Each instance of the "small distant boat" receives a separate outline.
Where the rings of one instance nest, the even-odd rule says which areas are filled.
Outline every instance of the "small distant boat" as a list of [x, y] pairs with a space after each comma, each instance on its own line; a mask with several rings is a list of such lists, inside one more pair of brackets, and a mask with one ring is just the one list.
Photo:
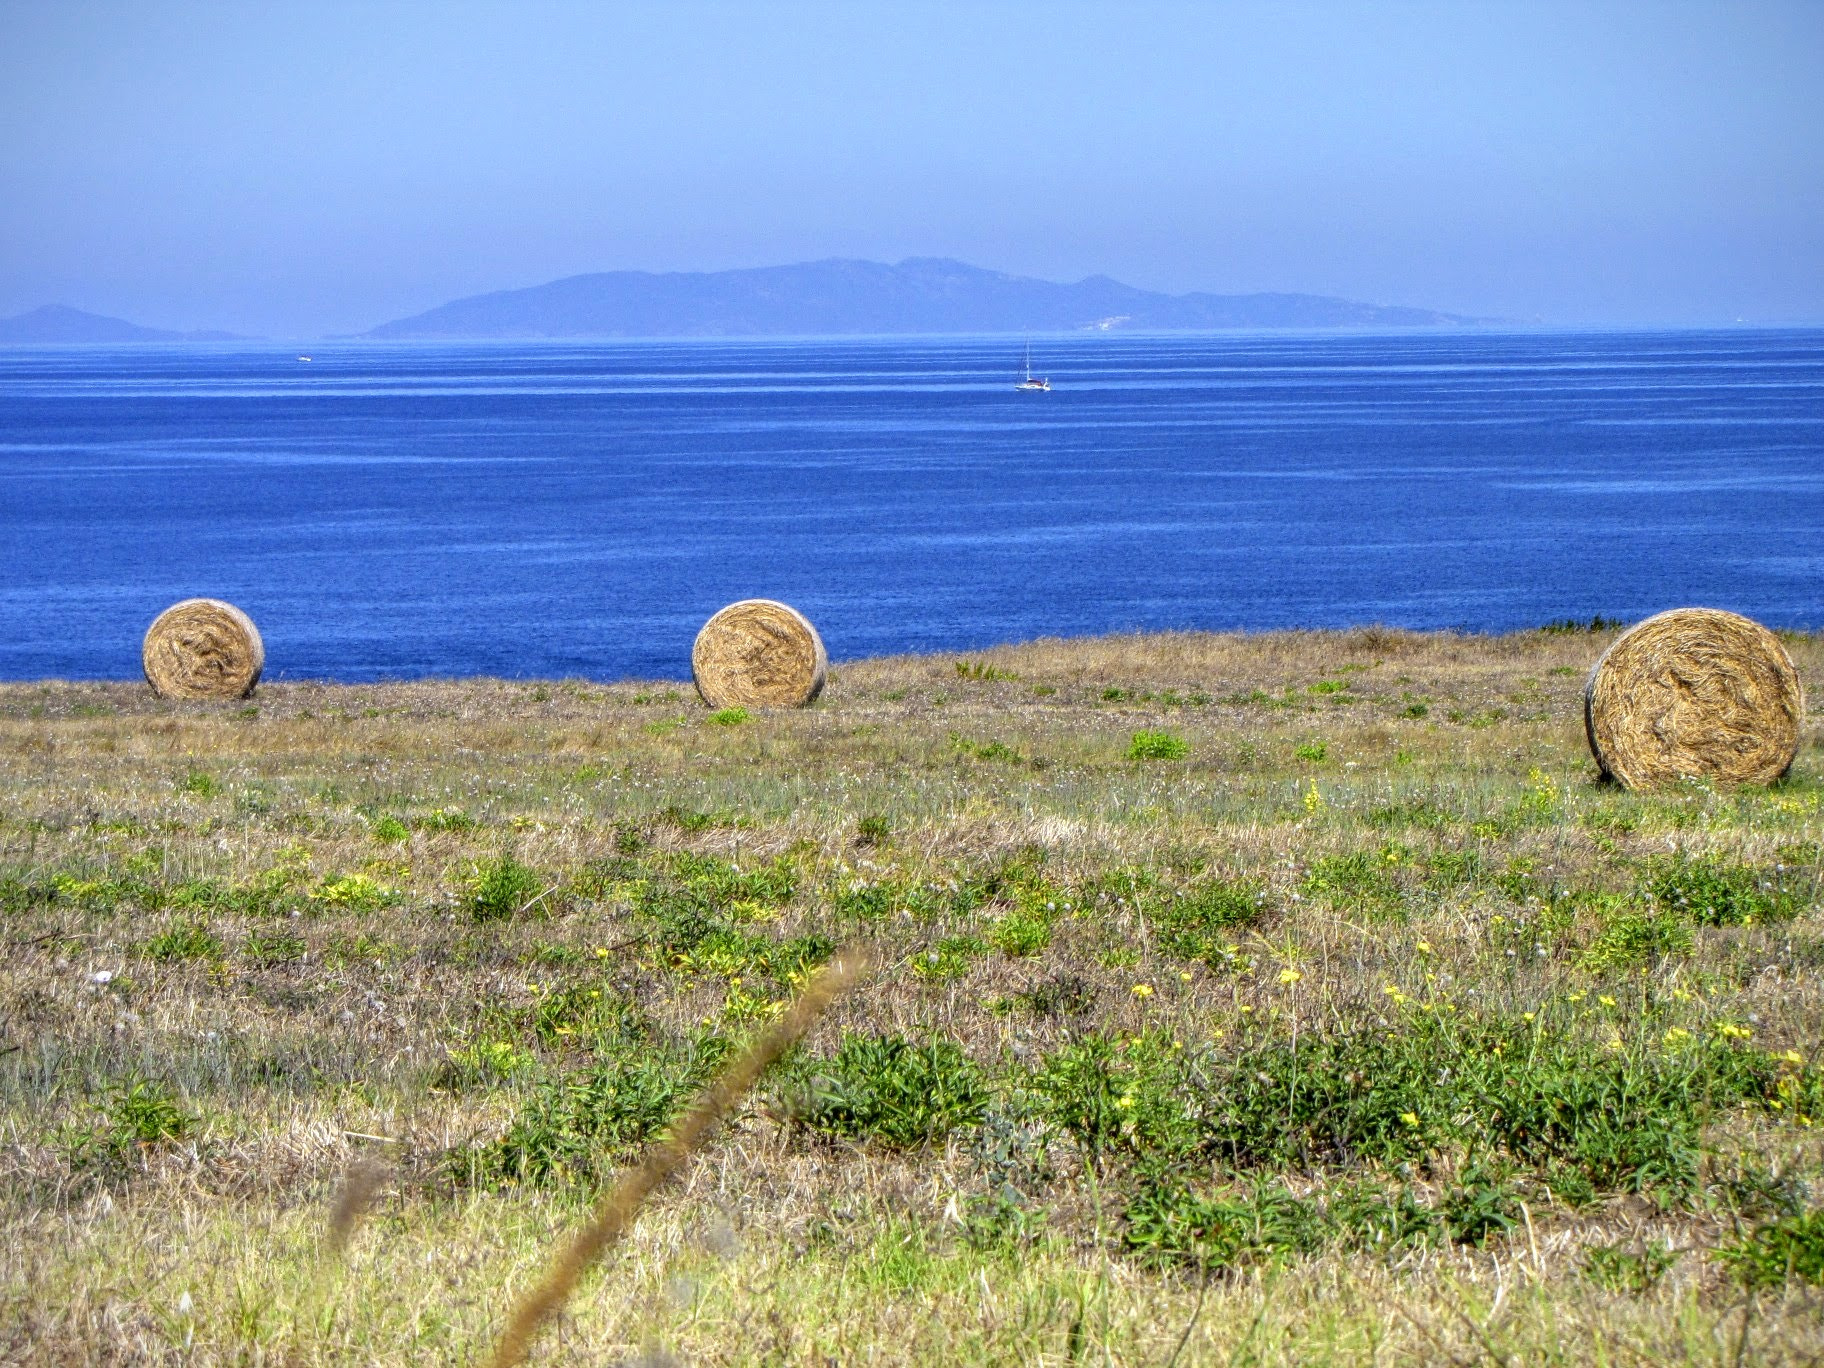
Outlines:
[[1015, 385], [1017, 391], [1049, 391], [1051, 387], [1048, 378], [1033, 376], [1031, 365], [1030, 346], [1028, 345], [1025, 356], [1024, 375]]
[[299, 355], [296, 359], [300, 362], [311, 362], [313, 358], [308, 355]]

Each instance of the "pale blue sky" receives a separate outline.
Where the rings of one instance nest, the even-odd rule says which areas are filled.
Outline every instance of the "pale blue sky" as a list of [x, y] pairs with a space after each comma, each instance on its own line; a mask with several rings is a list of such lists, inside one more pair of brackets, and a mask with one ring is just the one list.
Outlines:
[[709, 269], [843, 256], [953, 255], [978, 265], [1065, 280], [1099, 272], [1159, 290], [1302, 291], [1570, 324], [1824, 321], [1824, 3], [1497, 4], [882, 3], [136, 4], [0, 0], [0, 316], [57, 301], [158, 325], [301, 335], [359, 329], [469, 293], [606, 269]]

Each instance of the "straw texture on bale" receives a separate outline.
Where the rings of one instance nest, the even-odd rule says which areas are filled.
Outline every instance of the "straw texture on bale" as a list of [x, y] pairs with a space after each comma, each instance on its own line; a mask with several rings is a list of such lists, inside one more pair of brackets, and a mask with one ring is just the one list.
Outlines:
[[1585, 720], [1589, 745], [1604, 773], [1631, 789], [1653, 788], [1690, 777], [1732, 785], [1766, 784], [1786, 773], [1796, 755], [1805, 707], [1800, 679], [1790, 658], [1774, 634], [1746, 617], [1718, 610], [1690, 608], [1660, 613], [1628, 629], [1598, 660], [1585, 685]]
[[712, 616], [697, 635], [692, 652], [693, 677], [700, 696], [712, 709], [739, 706], [766, 708], [801, 707], [814, 700], [823, 688], [828, 667], [824, 645], [810, 622], [789, 606], [771, 600], [751, 599], [729, 605]]
[[264, 653], [262, 638], [251, 619], [236, 607], [220, 600], [197, 598], [179, 602], [162, 612], [149, 627], [142, 646], [142, 662], [145, 678], [159, 697], [180, 699], [236, 699], [251, 694], [263, 671]]

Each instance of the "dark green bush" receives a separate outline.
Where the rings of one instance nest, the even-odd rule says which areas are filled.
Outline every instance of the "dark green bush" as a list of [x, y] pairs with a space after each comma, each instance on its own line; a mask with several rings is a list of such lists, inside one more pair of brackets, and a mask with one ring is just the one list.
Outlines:
[[146, 954], [155, 960], [170, 961], [220, 958], [223, 949], [221, 940], [205, 926], [192, 921], [178, 921], [164, 931], [148, 939], [144, 948]]
[[1168, 731], [1160, 730], [1140, 730], [1132, 735], [1126, 757], [1135, 760], [1178, 760], [1188, 757], [1191, 747], [1184, 739]]
[[1634, 1250], [1621, 1245], [1591, 1246], [1584, 1251], [1583, 1274], [1592, 1281], [1614, 1292], [1638, 1296], [1650, 1291], [1677, 1260], [1678, 1255], [1660, 1241], [1652, 1241]]
[[1369, 812], [1367, 820], [1370, 825], [1384, 829], [1401, 829], [1444, 830], [1456, 820], [1453, 815], [1424, 799], [1415, 797], [1378, 807]]
[[374, 822], [371, 829], [372, 834], [376, 840], [388, 843], [396, 843], [408, 840], [410, 836], [410, 828], [398, 817], [386, 814]]
[[935, 1037], [916, 1042], [899, 1036], [878, 1037], [846, 1035], [835, 1055], [815, 1066], [801, 1086], [796, 1121], [805, 1127], [828, 1135], [855, 1138], [904, 1149], [940, 1140], [957, 1128], [980, 1122], [991, 1094], [982, 1070], [952, 1042]]
[[725, 1058], [729, 1044], [719, 1037], [708, 1037], [690, 1045], [632, 1042], [584, 1071], [540, 1082], [500, 1139], [473, 1151], [453, 1153], [449, 1161], [457, 1178], [476, 1182], [546, 1185], [597, 1181], [634, 1149], [656, 1137]]
[[[1763, 1052], [1709, 1041], [1681, 1054], [1614, 1052], [1540, 1033], [1520, 1021], [1452, 1022], [1426, 1015], [1395, 1031], [1368, 1030], [1324, 1036], [1256, 1038], [1232, 1053], [1178, 1050], [1161, 1035], [1121, 1042], [1094, 1035], [1064, 1046], [1045, 1059], [1030, 1083], [1047, 1117], [1099, 1161], [1113, 1159], [1139, 1167], [1193, 1161], [1215, 1162], [1237, 1173], [1346, 1168], [1366, 1164], [1423, 1166], [1439, 1150], [1455, 1154], [1463, 1171], [1533, 1173], [1570, 1201], [1618, 1191], [1652, 1191], [1680, 1201], [1695, 1192], [1702, 1127], [1721, 1111], [1747, 1102], [1809, 1115], [1824, 1084], [1817, 1070], [1784, 1065]], [[1472, 1205], [1443, 1213], [1456, 1239], [1508, 1211], [1493, 1196], [1483, 1216]]]
[[510, 918], [525, 910], [542, 891], [541, 879], [536, 872], [509, 855], [503, 855], [479, 866], [471, 877], [467, 908], [476, 920], [496, 920]]
[[1170, 1038], [1152, 1033], [1121, 1041], [1096, 1033], [1064, 1046], [1046, 1058], [1031, 1081], [1044, 1117], [1076, 1139], [1095, 1159], [1116, 1156], [1151, 1164], [1175, 1162], [1199, 1149], [1201, 1081]]
[[1795, 1278], [1812, 1284], [1824, 1284], [1824, 1208], [1784, 1218], [1758, 1226], [1736, 1241], [1718, 1247], [1717, 1256], [1741, 1281], [1750, 1286], [1773, 1286]]
[[1148, 1182], [1126, 1208], [1123, 1238], [1127, 1247], [1150, 1261], [1187, 1263], [1202, 1268], [1223, 1268], [1250, 1259], [1311, 1252], [1321, 1247], [1329, 1233], [1322, 1208], [1316, 1202], [1299, 1199], [1275, 1184], [1267, 1183], [1237, 1194], [1204, 1196], [1177, 1181]]
[[186, 1139], [195, 1131], [199, 1119], [184, 1108], [176, 1091], [166, 1082], [132, 1075], [113, 1085], [102, 1098], [90, 1123], [65, 1130], [62, 1146], [71, 1168], [79, 1170], [95, 1167], [114, 1168], [135, 1152]]
[[1359, 850], [1344, 854], [1322, 857], [1311, 863], [1300, 888], [1306, 896], [1321, 899], [1344, 910], [1379, 916], [1396, 916], [1402, 912], [1402, 891], [1393, 867], [1375, 851]]
[[1644, 891], [1656, 905], [1675, 915], [1704, 926], [1728, 926], [1786, 920], [1799, 910], [1800, 900], [1776, 873], [1710, 857], [1691, 858], [1679, 856], [1659, 860], [1649, 867], [1644, 882]]
[[1583, 967], [1596, 972], [1637, 967], [1667, 956], [1687, 954], [1692, 947], [1692, 932], [1685, 922], [1659, 909], [1637, 910], [1621, 912], [1610, 919], [1582, 957]]
[[8, 872], [0, 875], [0, 913], [14, 914], [49, 905], [57, 900], [59, 894], [55, 881], [39, 876]]
[[241, 953], [250, 964], [260, 968], [269, 968], [301, 959], [306, 950], [306, 943], [300, 935], [281, 927], [270, 931], [255, 931], [248, 934], [242, 942]]
[[1226, 962], [1230, 934], [1255, 924], [1269, 911], [1265, 888], [1256, 882], [1233, 882], [1212, 876], [1172, 896], [1154, 909], [1152, 918], [1159, 945], [1168, 953], [1186, 960], [1200, 961], [1216, 966]]

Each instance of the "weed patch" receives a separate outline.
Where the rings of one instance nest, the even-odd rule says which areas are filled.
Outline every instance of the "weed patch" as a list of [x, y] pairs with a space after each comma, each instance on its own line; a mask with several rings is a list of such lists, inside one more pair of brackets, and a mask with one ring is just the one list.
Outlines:
[[1143, 730], [1133, 733], [1126, 756], [1131, 760], [1178, 760], [1186, 758], [1190, 752], [1189, 742], [1170, 732], [1159, 730]]
[[948, 982], [963, 977], [989, 947], [985, 942], [975, 936], [959, 935], [944, 938], [916, 957], [912, 963], [913, 972], [921, 978], [939, 982]]
[[578, 1072], [539, 1082], [501, 1138], [476, 1150], [454, 1152], [447, 1161], [457, 1180], [489, 1185], [524, 1184], [545, 1186], [597, 1182], [631, 1151], [655, 1138], [726, 1057], [730, 1046], [722, 1037], [712, 1036], [687, 1044], [645, 1042]]
[[187, 1139], [197, 1127], [197, 1118], [186, 1110], [174, 1089], [162, 1081], [132, 1076], [114, 1085], [99, 1103], [91, 1121], [65, 1130], [61, 1143], [67, 1162], [76, 1171], [97, 1168], [118, 1168], [131, 1154]]
[[1360, 850], [1338, 855], [1321, 857], [1310, 865], [1301, 884], [1301, 890], [1306, 896], [1322, 900], [1344, 911], [1363, 912], [1375, 917], [1394, 918], [1403, 915], [1403, 892], [1395, 873], [1401, 860], [1388, 858], [1389, 849], [1376, 852]]
[[1717, 1257], [1747, 1286], [1772, 1286], [1794, 1279], [1814, 1284], [1824, 1284], [1824, 1209], [1817, 1209], [1804, 1214], [1787, 1217], [1759, 1226], [1739, 1239], [1719, 1247]]
[[991, 1096], [983, 1072], [952, 1042], [934, 1037], [918, 1042], [899, 1036], [848, 1035], [833, 1056], [816, 1066], [800, 1086], [794, 1118], [803, 1127], [827, 1135], [865, 1140], [891, 1147], [910, 1148], [941, 1140], [956, 1129], [980, 1122]]
[[1001, 681], [1014, 682], [1021, 677], [1016, 673], [999, 668], [985, 661], [975, 660], [960, 660], [955, 663], [955, 671], [958, 677], [965, 679], [984, 682]]
[[1650, 1291], [1677, 1260], [1678, 1255], [1662, 1241], [1649, 1241], [1635, 1248], [1617, 1244], [1590, 1247], [1584, 1252], [1583, 1274], [1591, 1281], [1613, 1292], [1639, 1297]]
[[166, 962], [220, 959], [223, 947], [220, 938], [203, 925], [195, 922], [184, 921], [175, 923], [162, 932], [148, 939], [143, 952], [152, 959]]
[[542, 885], [538, 873], [509, 855], [502, 856], [474, 866], [468, 877], [467, 909], [472, 917], [479, 921], [507, 919], [529, 910], [534, 899], [540, 895]]
[[1678, 856], [1657, 861], [1646, 874], [1643, 892], [1665, 911], [1704, 926], [1748, 925], [1789, 919], [1798, 909], [1798, 899], [1781, 878], [1782, 871], [1766, 871], [1717, 859]]
[[397, 816], [385, 815], [374, 822], [371, 828], [371, 833], [375, 839], [384, 843], [397, 843], [410, 840], [410, 828]]
[[1209, 876], [1158, 905], [1152, 913], [1153, 926], [1161, 948], [1175, 957], [1204, 963], [1219, 968], [1231, 964], [1236, 951], [1231, 936], [1259, 922], [1270, 911], [1264, 886], [1254, 882], [1232, 882]]
[[306, 943], [300, 935], [282, 928], [269, 931], [253, 931], [245, 937], [241, 946], [241, 955], [252, 966], [258, 968], [271, 968], [300, 960], [306, 952]]

